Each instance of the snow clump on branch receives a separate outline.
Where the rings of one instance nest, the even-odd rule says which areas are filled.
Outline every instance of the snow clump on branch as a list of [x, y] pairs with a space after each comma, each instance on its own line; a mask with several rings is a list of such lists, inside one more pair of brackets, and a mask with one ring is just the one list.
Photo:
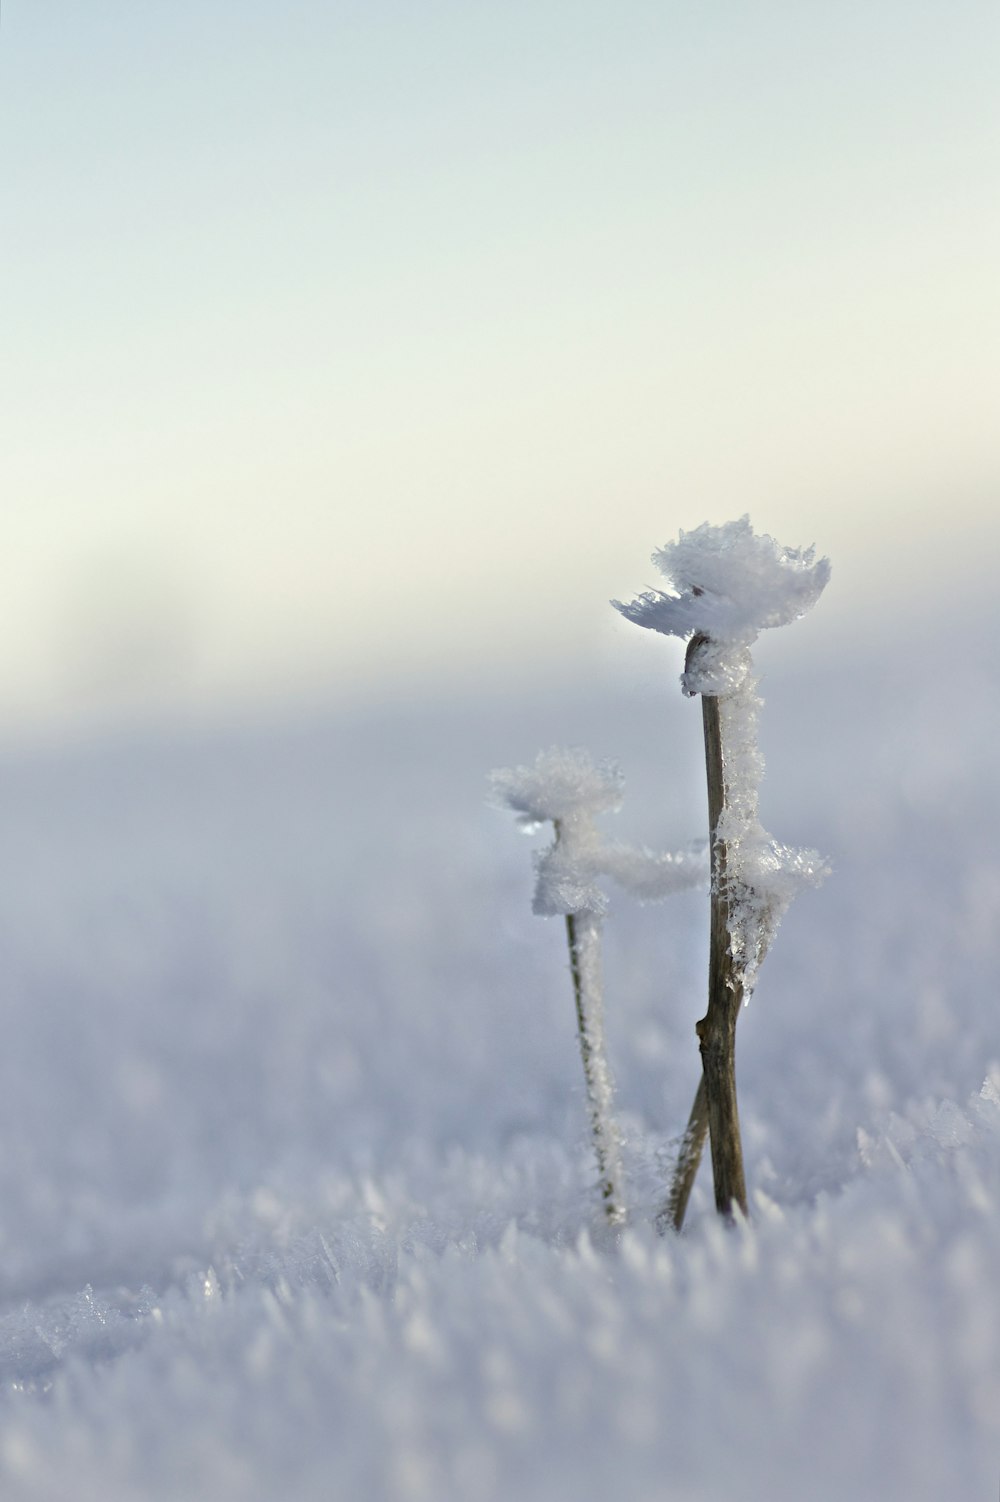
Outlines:
[[648, 590], [629, 603], [612, 602], [617, 610], [633, 623], [683, 639], [704, 635], [710, 643], [685, 675], [684, 688], [689, 695], [706, 692], [722, 695], [735, 689], [750, 673], [748, 650], [762, 629], [788, 624], [807, 612], [816, 602], [831, 577], [828, 559], [815, 559], [814, 548], [784, 548], [767, 534], [755, 534], [747, 514], [738, 520], [720, 525], [704, 524], [653, 553], [652, 559], [675, 591]]

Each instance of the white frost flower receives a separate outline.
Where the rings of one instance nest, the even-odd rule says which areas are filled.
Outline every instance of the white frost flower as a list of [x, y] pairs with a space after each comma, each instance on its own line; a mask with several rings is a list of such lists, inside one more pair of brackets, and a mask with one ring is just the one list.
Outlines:
[[608, 901], [594, 879], [599, 873], [600, 836], [594, 823], [595, 814], [620, 808], [624, 783], [620, 771], [611, 763], [596, 765], [585, 750], [554, 747], [540, 753], [532, 765], [494, 771], [491, 778], [494, 800], [514, 811], [523, 827], [531, 832], [550, 819], [555, 831], [554, 845], [536, 857], [537, 879], [532, 911], [541, 916], [605, 913]]
[[652, 554], [654, 562], [675, 591], [649, 590], [630, 603], [613, 602], [617, 610], [636, 624], [682, 638], [702, 633], [715, 641], [752, 643], [761, 629], [784, 625], [806, 613], [815, 604], [831, 575], [828, 559], [815, 560], [814, 548], [796, 549], [783, 547], [767, 534], [755, 534], [748, 516], [718, 526], [706, 523]]
[[596, 765], [584, 749], [553, 747], [539, 753], [533, 765], [497, 770], [490, 776], [495, 802], [514, 810], [523, 826], [536, 827], [547, 820], [562, 821], [575, 817], [617, 810], [621, 804], [623, 793], [623, 776], [614, 764], [607, 762]]

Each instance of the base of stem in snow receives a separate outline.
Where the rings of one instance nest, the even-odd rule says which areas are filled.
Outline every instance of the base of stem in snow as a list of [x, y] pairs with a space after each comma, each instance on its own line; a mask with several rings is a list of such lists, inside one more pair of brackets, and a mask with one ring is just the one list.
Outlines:
[[656, 1230], [662, 1235], [671, 1230], [679, 1233], [682, 1229], [688, 1204], [700, 1163], [709, 1126], [704, 1078], [704, 1074], [699, 1082], [680, 1149], [668, 1198], [655, 1217]]

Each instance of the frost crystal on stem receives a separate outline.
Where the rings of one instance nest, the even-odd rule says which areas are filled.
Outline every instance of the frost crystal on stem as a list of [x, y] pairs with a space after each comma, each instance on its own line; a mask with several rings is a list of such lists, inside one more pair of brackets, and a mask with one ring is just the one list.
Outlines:
[[746, 1214], [746, 1196], [735, 1088], [735, 1026], [739, 1008], [753, 990], [759, 968], [785, 911], [799, 889], [822, 879], [826, 868], [816, 852], [783, 847], [762, 828], [757, 807], [763, 764], [757, 741], [758, 699], [750, 649], [760, 630], [789, 623], [812, 607], [829, 579], [829, 561], [815, 559], [813, 549], [785, 549], [767, 535], [756, 535], [747, 516], [721, 526], [705, 524], [654, 554], [654, 561], [673, 586], [673, 592], [648, 591], [630, 603], [613, 602], [627, 620], [689, 641], [681, 687], [688, 696], [702, 695], [709, 802], [712, 878], [709, 1009], [697, 1028], [704, 1067], [670, 1196], [657, 1222], [680, 1229], [707, 1130], [710, 1134], [717, 1208], [728, 1216], [735, 1204]]

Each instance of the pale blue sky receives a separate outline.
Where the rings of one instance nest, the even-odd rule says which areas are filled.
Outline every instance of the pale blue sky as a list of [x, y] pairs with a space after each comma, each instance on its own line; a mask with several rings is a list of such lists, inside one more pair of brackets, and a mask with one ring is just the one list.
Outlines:
[[[992, 0], [863, 4], [473, 3], [22, 3], [4, 0], [0, 30], [0, 413], [0, 547], [7, 565], [0, 600], [0, 729], [109, 712], [135, 699], [177, 707], [236, 704], [273, 693], [356, 692], [395, 678], [468, 674], [472, 666], [592, 655], [617, 626], [603, 601], [652, 582], [648, 553], [682, 528], [743, 513], [790, 544], [814, 541], [835, 559], [834, 615], [866, 607], [891, 538], [902, 544], [894, 583], [957, 575], [997, 544], [1000, 11]], [[962, 550], [940, 522], [965, 527]]]

